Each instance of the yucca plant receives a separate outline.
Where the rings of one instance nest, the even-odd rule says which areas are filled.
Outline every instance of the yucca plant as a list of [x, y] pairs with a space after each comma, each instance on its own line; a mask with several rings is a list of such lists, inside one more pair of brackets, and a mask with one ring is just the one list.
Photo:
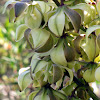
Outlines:
[[29, 67], [23, 69], [23, 68], [19, 71], [18, 82], [21, 91], [24, 91], [31, 83], [33, 88], [34, 86], [34, 91], [30, 93], [27, 99], [30, 100], [89, 100], [89, 98], [93, 98], [93, 100], [99, 100], [100, 98], [97, 97], [93, 92], [93, 91], [89, 85], [90, 82], [100, 81], [100, 53], [100, 17], [100, 1], [86, 0], [44, 0], [38, 1], [28, 0], [14, 1], [16, 0], [11, 0], [7, 2], [6, 3], [4, 7], [4, 13], [6, 9], [6, 8], [9, 4], [13, 4], [9, 12], [9, 16], [10, 22], [12, 22], [16, 23], [21, 20], [21, 24], [17, 27], [16, 32], [16, 40], [17, 42], [21, 40], [24, 37], [27, 43], [26, 48], [32, 51], [31, 55], [32, 57]]

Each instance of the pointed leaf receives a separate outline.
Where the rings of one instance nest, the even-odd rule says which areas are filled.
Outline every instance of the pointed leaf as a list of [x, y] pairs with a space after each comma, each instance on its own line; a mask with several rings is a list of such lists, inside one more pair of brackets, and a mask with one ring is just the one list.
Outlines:
[[17, 27], [16, 32], [16, 40], [17, 42], [21, 40], [24, 36], [24, 33], [27, 28], [28, 30], [28, 28], [25, 24], [21, 24], [21, 25]]
[[98, 29], [100, 29], [100, 25], [94, 25], [90, 27], [89, 27], [86, 32], [86, 42], [88, 42], [88, 36], [94, 31]]
[[80, 27], [81, 22], [81, 18], [79, 14], [75, 11], [71, 9], [66, 6], [65, 9], [65, 14], [67, 15], [71, 22], [76, 32], [78, 32], [78, 31]]
[[30, 71], [26, 71], [22, 73], [18, 76], [18, 84], [21, 90], [22, 91], [27, 88], [32, 81], [31, 77], [30, 76]]
[[26, 3], [20, 2], [21, 3], [16, 3], [14, 7], [15, 7], [15, 17], [18, 17], [24, 12], [28, 5]]

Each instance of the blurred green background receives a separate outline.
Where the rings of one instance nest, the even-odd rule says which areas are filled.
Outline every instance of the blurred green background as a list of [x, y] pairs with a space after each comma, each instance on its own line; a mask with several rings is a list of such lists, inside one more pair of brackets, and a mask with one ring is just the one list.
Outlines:
[[19, 88], [17, 82], [18, 73], [19, 69], [23, 67], [27, 67], [29, 64], [29, 60], [30, 56], [29, 55], [29, 50], [28, 52], [26, 48], [25, 50], [26, 43], [25, 45], [25, 40], [23, 39], [22, 41], [18, 42], [15, 41], [15, 37], [16, 27], [21, 23], [9, 23], [9, 7], [7, 8], [8, 10], [4, 13], [6, 14], [2, 14], [3, 9], [4, 5], [7, 0], [0, 0], [0, 100], [28, 100], [26, 99], [25, 99], [27, 94], [28, 94], [29, 90], [27, 90], [24, 92], [19, 92]]

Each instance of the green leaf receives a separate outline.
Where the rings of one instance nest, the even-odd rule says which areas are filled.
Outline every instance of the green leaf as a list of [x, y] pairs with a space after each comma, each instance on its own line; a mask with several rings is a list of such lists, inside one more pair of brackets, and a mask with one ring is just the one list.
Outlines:
[[14, 7], [15, 9], [15, 17], [18, 17], [24, 12], [28, 5], [26, 3], [20, 2], [21, 3], [16, 3]]
[[94, 31], [98, 29], [100, 29], [100, 25], [94, 25], [90, 27], [89, 27], [86, 32], [86, 42], [88, 42], [88, 36]]
[[17, 42], [21, 40], [24, 36], [24, 33], [27, 28], [28, 30], [28, 28], [25, 24], [21, 24], [21, 25], [17, 27], [16, 32], [16, 40]]
[[71, 9], [66, 6], [65, 7], [65, 14], [67, 15], [71, 22], [76, 32], [78, 32], [80, 27], [81, 22], [81, 18], [79, 14], [75, 11]]
[[4, 6], [3, 12], [2, 13], [4, 14], [6, 10], [6, 8], [7, 8], [9, 4], [15, 4], [15, 3], [20, 1], [10, 0], [6, 2]]
[[25, 71], [19, 75], [18, 78], [18, 84], [21, 90], [22, 91], [28, 87], [32, 81], [31, 77], [30, 76], [30, 71]]

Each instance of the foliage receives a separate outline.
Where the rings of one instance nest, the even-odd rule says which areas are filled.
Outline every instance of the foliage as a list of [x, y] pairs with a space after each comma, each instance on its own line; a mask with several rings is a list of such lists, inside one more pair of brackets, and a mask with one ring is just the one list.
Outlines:
[[[10, 24], [8, 19], [7, 17], [5, 24], [4, 22], [4, 25], [1, 24], [0, 27], [0, 69], [1, 67], [0, 74], [3, 75], [5, 73], [7, 73], [7, 70], [10, 69], [16, 72], [17, 71], [21, 68], [19, 67], [28, 66], [28, 60], [26, 55], [26, 51], [27, 53], [29, 52], [24, 50], [25, 47], [25, 43], [23, 39], [22, 42], [22, 43], [20, 43], [15, 42], [15, 30], [17, 25], [18, 27], [18, 24], [14, 25], [11, 23]], [[21, 57], [20, 55], [19, 57], [21, 51], [22, 53]], [[22, 44], [23, 43], [24, 43], [24, 45]], [[23, 62], [22, 60], [23, 58]]]
[[[34, 88], [34, 91], [28, 95], [28, 100], [64, 100], [89, 100], [87, 99], [92, 98], [95, 100], [99, 100], [99, 99], [93, 92], [90, 86], [89, 85], [90, 82], [93, 82], [97, 80], [99, 81], [100, 80], [98, 76], [99, 70], [97, 72], [97, 70], [100, 66], [100, 30], [100, 1], [86, 0], [68, 0], [64, 1], [64, 0], [59, 1], [55, 0], [41, 1], [26, 0], [18, 1], [11, 0], [7, 2], [6, 3], [4, 9], [4, 13], [6, 8], [9, 4], [13, 4], [9, 12], [10, 22], [14, 22], [16, 23], [20, 21], [21, 21], [21, 23], [16, 29], [16, 41], [19, 41], [24, 38], [27, 42], [27, 46], [26, 46], [28, 50], [32, 50], [34, 53], [31, 54], [32, 57], [31, 62], [29, 67], [20, 69], [19, 71], [18, 82], [21, 91], [24, 91], [31, 83]], [[24, 43], [20, 44], [24, 45]]]

